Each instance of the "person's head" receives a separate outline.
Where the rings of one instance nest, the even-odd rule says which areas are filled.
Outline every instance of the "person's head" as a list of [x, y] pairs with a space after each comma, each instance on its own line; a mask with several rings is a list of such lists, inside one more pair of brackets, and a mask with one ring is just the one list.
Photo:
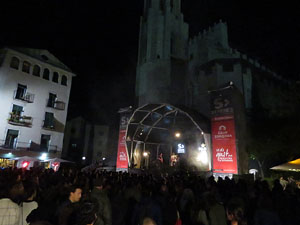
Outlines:
[[145, 218], [144, 219], [142, 225], [156, 225], [155, 221], [152, 219], [148, 217], [147, 217]]
[[35, 183], [34, 183], [30, 181], [23, 181], [24, 191], [24, 200], [33, 200], [36, 196], [36, 187]]
[[82, 191], [81, 187], [74, 185], [75, 186], [71, 186], [69, 192], [69, 199], [72, 203], [79, 202], [81, 198], [82, 192]]
[[239, 224], [237, 225], [242, 225], [247, 224], [246, 221], [244, 212], [243, 208], [239, 205], [234, 203], [230, 203], [227, 207], [226, 209], [227, 219], [232, 223]]
[[22, 182], [18, 181], [13, 184], [11, 189], [10, 190], [10, 196], [11, 200], [15, 201], [16, 203], [20, 203], [21, 199], [22, 200], [24, 193], [24, 188]]

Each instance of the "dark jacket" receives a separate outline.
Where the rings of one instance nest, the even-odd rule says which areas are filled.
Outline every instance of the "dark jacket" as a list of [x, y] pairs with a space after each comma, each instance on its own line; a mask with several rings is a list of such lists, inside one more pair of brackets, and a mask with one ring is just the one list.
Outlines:
[[112, 223], [112, 219], [111, 215], [112, 215], [111, 207], [111, 203], [105, 190], [97, 189], [96, 187], [92, 190], [91, 194], [91, 198], [95, 201], [97, 201], [99, 206], [97, 214], [98, 219], [97, 220], [95, 224], [96, 225], [111, 225]]
[[71, 214], [79, 208], [79, 203], [72, 203], [69, 199], [67, 200], [61, 204], [61, 205], [58, 209], [57, 214], [56, 212], [57, 220], [57, 224], [60, 225], [64, 225], [73, 224], [72, 219], [73, 219], [71, 215]]

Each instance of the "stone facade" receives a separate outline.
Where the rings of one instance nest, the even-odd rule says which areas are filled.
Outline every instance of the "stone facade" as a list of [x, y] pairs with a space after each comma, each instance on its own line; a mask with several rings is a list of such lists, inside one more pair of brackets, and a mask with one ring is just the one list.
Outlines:
[[[293, 111], [293, 106], [286, 99], [290, 90], [292, 82], [285, 79], [263, 66], [257, 60], [252, 59], [229, 46], [228, 39], [227, 24], [220, 21], [192, 38], [189, 37], [189, 26], [184, 21], [180, 8], [181, 0], [144, 0], [144, 12], [140, 22], [139, 50], [136, 80], [136, 94], [139, 106], [149, 103], [167, 103], [179, 106], [181, 105], [195, 110], [210, 118], [210, 91], [215, 90], [230, 84], [235, 86], [242, 98], [236, 112], [244, 118], [238, 122], [237, 130], [245, 133], [238, 137], [240, 160], [247, 160], [245, 152], [246, 118], [251, 118], [251, 113], [257, 112], [257, 108], [269, 116], [275, 116], [278, 112], [278, 108], [282, 114]], [[247, 170], [243, 169], [243, 173]]]

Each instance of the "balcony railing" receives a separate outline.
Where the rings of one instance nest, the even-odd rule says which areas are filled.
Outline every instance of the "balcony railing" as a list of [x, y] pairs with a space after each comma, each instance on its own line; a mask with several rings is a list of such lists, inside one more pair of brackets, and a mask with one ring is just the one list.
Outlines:
[[56, 101], [54, 104], [54, 108], [60, 110], [65, 110], [65, 103], [61, 101]]
[[35, 95], [31, 93], [27, 92], [25, 92], [27, 93], [23, 95], [17, 94], [17, 90], [15, 90], [14, 93], [14, 98], [20, 100], [25, 101], [29, 103], [33, 103], [34, 101], [34, 99]]
[[13, 125], [20, 126], [31, 127], [32, 125], [32, 117], [28, 116], [22, 116], [12, 112], [10, 114], [9, 120], [8, 118], [8, 123]]
[[0, 148], [7, 149], [13, 149], [17, 150], [30, 149], [31, 144], [30, 142], [26, 142], [16, 141], [12, 143], [8, 143], [10, 142], [5, 140], [0, 140]]
[[49, 107], [60, 110], [65, 110], [65, 103], [62, 101], [58, 101], [52, 102], [48, 100], [47, 107]]
[[[7, 143], [8, 142], [4, 140], [0, 140], [0, 148], [5, 149], [23, 150], [39, 152], [45, 151], [45, 149], [40, 147], [40, 145], [32, 142], [23, 142], [17, 141], [13, 144]], [[60, 148], [56, 145], [48, 145], [47, 151], [51, 153], [61, 152], [63, 150]]]
[[48, 123], [44, 121], [43, 128], [44, 129], [51, 130], [55, 130], [55, 124], [53, 123]]

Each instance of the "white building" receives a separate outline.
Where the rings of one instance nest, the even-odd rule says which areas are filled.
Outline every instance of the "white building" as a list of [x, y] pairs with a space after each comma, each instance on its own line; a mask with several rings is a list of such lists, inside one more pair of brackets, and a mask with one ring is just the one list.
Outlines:
[[47, 152], [51, 155], [60, 156], [62, 149], [64, 133], [64, 129], [66, 121], [68, 104], [72, 80], [74, 73], [47, 50], [24, 48], [4, 48], [0, 50], [0, 149], [0, 157], [5, 158], [5, 154], [11, 152], [11, 154], [16, 156], [27, 155], [38, 157], [43, 152]]

